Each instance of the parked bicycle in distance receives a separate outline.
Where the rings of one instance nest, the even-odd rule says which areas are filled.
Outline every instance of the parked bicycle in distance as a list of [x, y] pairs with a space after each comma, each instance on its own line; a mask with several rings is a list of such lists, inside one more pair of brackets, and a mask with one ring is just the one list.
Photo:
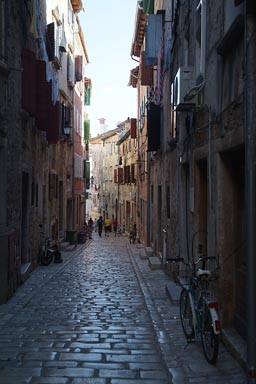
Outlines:
[[130, 239], [130, 243], [133, 243], [134, 244], [136, 240], [137, 236], [137, 231], [136, 224], [134, 224], [130, 232], [129, 239]]
[[59, 250], [58, 244], [51, 238], [53, 237], [48, 237], [43, 240], [42, 240], [39, 251], [38, 258], [38, 264], [42, 265], [47, 266], [54, 260], [54, 263], [60, 263], [63, 261], [61, 257], [61, 253]]
[[117, 230], [117, 234], [120, 236], [126, 236], [126, 231], [124, 223], [122, 226], [120, 225]]
[[[187, 345], [191, 342], [195, 342], [197, 334], [200, 334], [204, 355], [209, 364], [215, 364], [218, 357], [220, 327], [220, 323], [217, 310], [218, 304], [214, 298], [211, 290], [209, 286], [211, 281], [212, 281], [216, 278], [212, 272], [208, 269], [205, 269], [206, 262], [210, 260], [215, 260], [215, 257], [201, 256], [196, 261], [188, 262], [184, 261], [184, 258], [179, 257], [166, 259], [166, 264], [175, 263], [180, 263], [185, 266], [185, 275], [180, 277], [179, 282], [182, 287], [179, 303], [180, 307], [180, 315], [182, 327], [187, 340]], [[196, 267], [200, 263], [202, 263], [202, 269]]]

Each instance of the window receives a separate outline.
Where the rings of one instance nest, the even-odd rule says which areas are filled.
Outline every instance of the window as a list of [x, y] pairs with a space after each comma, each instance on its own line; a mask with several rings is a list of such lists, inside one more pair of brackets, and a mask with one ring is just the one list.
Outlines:
[[57, 198], [58, 194], [58, 177], [57, 175], [53, 173], [49, 173], [48, 184], [48, 197], [49, 201], [51, 201], [55, 198]]
[[51, 63], [52, 61], [58, 70], [60, 67], [60, 51], [59, 51], [61, 32], [62, 34], [61, 26], [59, 26], [53, 22], [47, 25], [46, 34], [46, 47], [48, 58]]

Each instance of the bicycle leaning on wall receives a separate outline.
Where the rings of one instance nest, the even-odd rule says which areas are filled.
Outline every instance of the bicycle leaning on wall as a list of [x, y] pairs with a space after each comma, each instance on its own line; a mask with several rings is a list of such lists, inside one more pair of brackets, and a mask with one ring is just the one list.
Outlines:
[[[46, 237], [41, 239], [41, 241], [39, 249], [37, 261], [39, 265], [43, 265], [45, 266], [49, 265], [54, 259], [54, 263], [62, 263], [63, 259], [62, 259], [60, 250], [59, 249], [58, 242], [56, 241], [51, 237]], [[40, 232], [40, 236], [44, 237], [44, 232]]]
[[[201, 334], [201, 340], [205, 357], [210, 364], [215, 364], [218, 356], [219, 345], [220, 323], [217, 311], [218, 303], [213, 297], [212, 292], [209, 286], [211, 281], [213, 281], [216, 277], [209, 269], [205, 269], [206, 262], [210, 260], [215, 260], [215, 257], [211, 257], [201, 256], [196, 261], [188, 262], [184, 261], [184, 258], [179, 257], [173, 258], [168, 258], [166, 261], [166, 265], [173, 263], [182, 263], [185, 267], [185, 269], [179, 269], [180, 276], [179, 281], [182, 287], [179, 303], [180, 307], [180, 315], [182, 327], [187, 340], [187, 345], [191, 342], [195, 342], [197, 334]], [[199, 263], [202, 263], [202, 269], [197, 267]], [[183, 277], [181, 275], [186, 272]]]

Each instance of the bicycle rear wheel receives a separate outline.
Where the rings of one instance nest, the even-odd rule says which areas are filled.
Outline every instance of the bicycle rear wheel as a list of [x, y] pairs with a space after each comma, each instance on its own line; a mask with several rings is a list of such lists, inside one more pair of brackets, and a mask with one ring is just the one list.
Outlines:
[[48, 250], [44, 252], [41, 257], [41, 264], [45, 266], [47, 266], [52, 262], [53, 258], [53, 252], [52, 252]]
[[204, 303], [202, 319], [201, 334], [201, 338], [204, 354], [207, 361], [211, 364], [215, 364], [216, 361], [218, 356], [219, 344], [219, 340], [218, 336], [214, 332], [211, 313], [206, 303]]
[[193, 321], [193, 314], [190, 300], [189, 293], [185, 288], [183, 288], [180, 295], [180, 315], [182, 327], [188, 341], [192, 341], [195, 337], [195, 333]]

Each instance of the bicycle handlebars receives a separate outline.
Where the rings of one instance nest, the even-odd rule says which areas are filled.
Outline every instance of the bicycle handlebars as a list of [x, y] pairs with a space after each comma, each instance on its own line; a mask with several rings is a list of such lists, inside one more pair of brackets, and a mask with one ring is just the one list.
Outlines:
[[182, 262], [184, 264], [189, 266], [194, 265], [194, 266], [201, 262], [209, 260], [214, 260], [217, 258], [214, 256], [200, 256], [197, 261], [189, 262], [185, 262], [183, 257], [170, 258], [166, 259], [166, 264], [171, 263], [178, 262]]

